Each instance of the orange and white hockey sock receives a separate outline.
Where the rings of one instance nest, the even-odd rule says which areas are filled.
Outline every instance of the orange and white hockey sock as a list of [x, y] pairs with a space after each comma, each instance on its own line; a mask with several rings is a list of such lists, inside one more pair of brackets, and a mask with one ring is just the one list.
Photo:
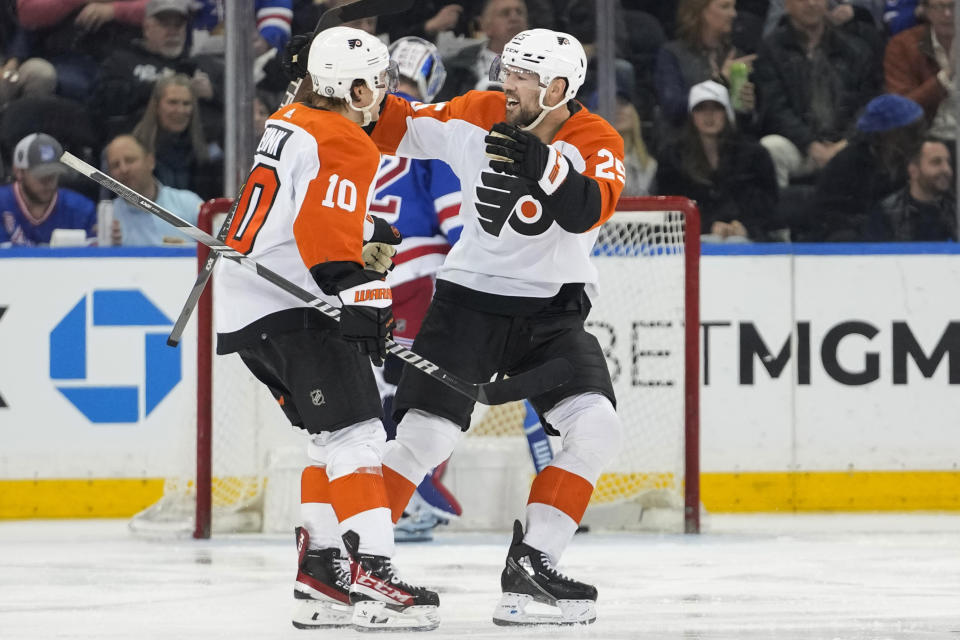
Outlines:
[[390, 510], [383, 476], [380, 467], [363, 467], [330, 481], [330, 489], [331, 503], [339, 521], [341, 534], [351, 530], [359, 535], [359, 553], [392, 557], [394, 549], [393, 528], [390, 518]]
[[575, 533], [592, 495], [593, 486], [585, 477], [551, 464], [538, 474], [532, 485], [526, 509], [525, 543], [546, 554], [556, 563]]
[[383, 457], [384, 476], [394, 524], [398, 521], [416, 489], [427, 473], [449, 458], [463, 433], [459, 426], [450, 420], [420, 410], [412, 409], [407, 411], [397, 428], [396, 439], [387, 443]]
[[622, 437], [622, 427], [612, 403], [601, 394], [590, 392], [567, 398], [545, 413], [546, 420], [561, 434], [562, 447], [553, 460], [534, 480], [527, 506], [527, 524], [524, 541], [557, 561], [573, 536], [582, 518], [602, 469], [617, 455]]
[[385, 487], [388, 498], [388, 502], [391, 512], [391, 518], [394, 525], [398, 522], [416, 489], [417, 485], [400, 473], [389, 467], [384, 464], [382, 468]]
[[330, 501], [329, 483], [325, 467], [319, 466], [309, 466], [304, 469], [301, 476], [301, 516], [304, 526], [309, 534], [309, 548], [314, 549], [339, 548], [344, 551], [337, 518]]

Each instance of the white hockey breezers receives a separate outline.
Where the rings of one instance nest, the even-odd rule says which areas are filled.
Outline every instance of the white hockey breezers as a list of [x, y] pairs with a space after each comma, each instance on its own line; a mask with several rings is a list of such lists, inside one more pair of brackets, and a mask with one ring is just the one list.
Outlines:
[[392, 606], [385, 602], [374, 600], [366, 600], [355, 603], [353, 609], [352, 624], [357, 631], [428, 631], [438, 628], [440, 621], [438, 607], [431, 605], [418, 605], [403, 607]]
[[[533, 596], [527, 594], [504, 592], [493, 614], [493, 623], [502, 626], [529, 625], [568, 625], [593, 623], [596, 619], [596, 602], [592, 600], [556, 600], [556, 607], [534, 602]], [[526, 607], [532, 603], [535, 609], [546, 610], [542, 613], [534, 611], [528, 612]]]

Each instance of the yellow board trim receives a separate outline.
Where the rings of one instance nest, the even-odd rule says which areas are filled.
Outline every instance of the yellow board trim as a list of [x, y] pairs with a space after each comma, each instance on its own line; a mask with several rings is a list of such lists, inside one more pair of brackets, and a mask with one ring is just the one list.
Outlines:
[[53, 518], [118, 518], [129, 517], [157, 501], [163, 496], [164, 479], [37, 479], [33, 480], [0, 480], [0, 519]]
[[[849, 472], [783, 472], [703, 473], [701, 477], [701, 500], [708, 512], [905, 511], [960, 511], [960, 471], [853, 471]], [[35, 480], [0, 480], [0, 519], [114, 517], [129, 517], [157, 501], [163, 495], [164, 479], [39, 479]], [[593, 503], [613, 502], [624, 495], [639, 490], [671, 487], [674, 479], [667, 474], [637, 474], [610, 473], [602, 475], [597, 484]]]
[[703, 473], [701, 479], [701, 499], [708, 512], [835, 511], [960, 511], [960, 471], [866, 471], [832, 472], [819, 471], [815, 472], [790, 472]]

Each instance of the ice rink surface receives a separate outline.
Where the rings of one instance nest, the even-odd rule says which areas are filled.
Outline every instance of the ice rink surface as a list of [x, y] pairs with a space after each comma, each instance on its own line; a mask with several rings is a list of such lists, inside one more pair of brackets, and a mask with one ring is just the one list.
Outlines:
[[[599, 586], [598, 622], [582, 628], [503, 629], [490, 622], [509, 534], [438, 534], [435, 542], [400, 545], [395, 561], [403, 577], [437, 588], [441, 598], [441, 627], [434, 632], [387, 634], [388, 638], [575, 638], [660, 640], [781, 639], [960, 639], [960, 515], [848, 515], [752, 516], [709, 515], [702, 536], [590, 533], [576, 537], [559, 568], [567, 574]], [[224, 536], [207, 541], [149, 541], [130, 536], [123, 520], [0, 521], [0, 636], [3, 640], [68, 639], [111, 639], [218, 640], [371, 637], [354, 631], [298, 631], [290, 625], [295, 556], [293, 535]]]

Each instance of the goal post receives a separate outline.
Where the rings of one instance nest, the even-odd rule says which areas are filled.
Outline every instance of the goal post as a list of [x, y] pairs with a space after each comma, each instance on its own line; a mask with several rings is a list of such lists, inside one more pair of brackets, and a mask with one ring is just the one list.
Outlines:
[[[607, 355], [625, 434], [621, 452], [599, 478], [584, 522], [597, 529], [648, 529], [697, 533], [700, 527], [699, 470], [699, 214], [693, 201], [678, 197], [621, 198], [615, 215], [601, 227], [593, 257], [601, 283], [586, 324]], [[180, 433], [183, 467], [178, 477], [166, 478], [163, 499], [131, 519], [131, 529], [139, 533], [207, 538], [220, 532], [287, 530], [299, 519], [299, 477], [306, 460], [302, 432], [291, 427], [266, 388], [252, 377], [236, 355], [216, 356], [211, 282], [198, 303], [196, 421]], [[522, 402], [487, 408], [479, 404], [468, 432], [451, 458], [444, 481], [461, 502], [465, 514], [450, 528], [463, 530], [506, 529], [522, 512], [534, 473], [523, 429], [526, 408]], [[223, 197], [204, 203], [197, 226], [211, 233], [229, 209], [232, 201]], [[206, 263], [208, 249], [198, 245], [198, 270]]]

